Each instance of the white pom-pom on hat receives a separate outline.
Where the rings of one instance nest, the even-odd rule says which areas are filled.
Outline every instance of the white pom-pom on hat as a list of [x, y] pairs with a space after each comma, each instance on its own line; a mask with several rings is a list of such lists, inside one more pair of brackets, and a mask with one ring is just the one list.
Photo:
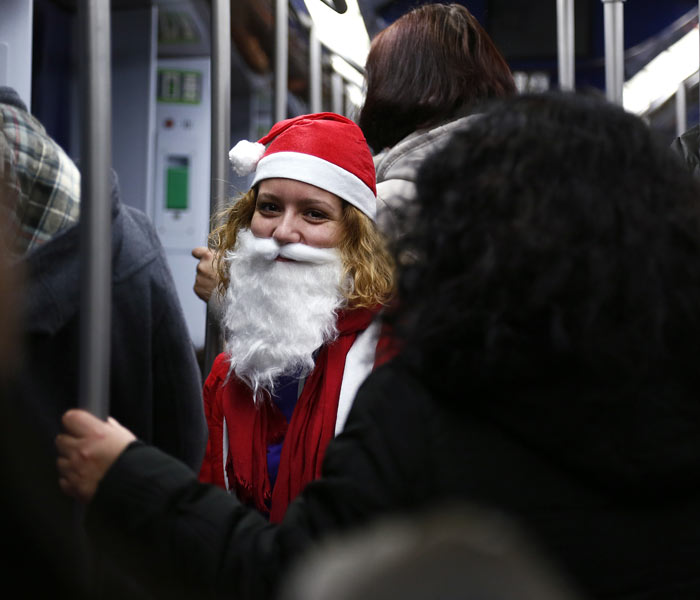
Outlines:
[[255, 171], [258, 163], [265, 151], [265, 146], [258, 142], [251, 142], [247, 140], [240, 140], [229, 152], [229, 159], [236, 174], [240, 176], [247, 175]]

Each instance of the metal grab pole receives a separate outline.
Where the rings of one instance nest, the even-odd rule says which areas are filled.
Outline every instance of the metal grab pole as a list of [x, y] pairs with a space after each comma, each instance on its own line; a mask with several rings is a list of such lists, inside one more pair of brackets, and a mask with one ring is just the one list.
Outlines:
[[274, 112], [275, 122], [286, 119], [287, 113], [288, 59], [288, 0], [276, 0], [276, 11], [275, 26], [276, 34], [275, 41], [275, 85], [274, 94], [275, 108]]
[[558, 52], [558, 67], [559, 87], [563, 90], [575, 90], [575, 59], [574, 0], [557, 0], [557, 30]]
[[317, 30], [316, 25], [312, 22], [309, 33], [310, 57], [310, 103], [309, 101], [311, 113], [321, 112], [322, 98], [322, 59], [321, 44], [317, 34]]
[[686, 81], [684, 80], [679, 85], [677, 90], [675, 99], [676, 121], [676, 132], [677, 136], [681, 136], [687, 129], [687, 94]]
[[332, 112], [339, 114], [343, 114], [344, 95], [343, 82], [341, 75], [334, 71], [331, 75], [331, 98]]
[[623, 100], [624, 66], [624, 21], [623, 0], [602, 0], [604, 5], [605, 55], [606, 97], [612, 102], [621, 105]]
[[[212, 71], [211, 80], [211, 180], [210, 215], [217, 215], [223, 207], [226, 196], [226, 183], [228, 171], [228, 151], [230, 147], [231, 60], [231, 31], [230, 0], [213, 0], [211, 16], [212, 45], [211, 50]], [[217, 318], [208, 306], [207, 312], [205, 338], [204, 377], [209, 373], [216, 357], [221, 350], [222, 343], [220, 326]]]
[[109, 413], [110, 339], [111, 303], [111, 256], [112, 252], [111, 233], [111, 105], [110, 0], [80, 0], [79, 11], [82, 51], [82, 73], [81, 92], [83, 121], [82, 125], [81, 212], [80, 222], [81, 278], [80, 341], [80, 373], [79, 406], [99, 417], [106, 418]]

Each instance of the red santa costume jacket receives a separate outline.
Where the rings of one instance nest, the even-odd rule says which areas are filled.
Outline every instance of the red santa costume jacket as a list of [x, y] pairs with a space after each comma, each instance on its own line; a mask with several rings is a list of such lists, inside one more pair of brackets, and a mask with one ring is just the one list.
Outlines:
[[[233, 374], [227, 379], [229, 363], [226, 353], [218, 356], [204, 385], [204, 405], [209, 431], [206, 453], [199, 477], [200, 481], [215, 484], [232, 491], [245, 503], [254, 505], [263, 513], [269, 512], [271, 521], [280, 522], [288, 505], [308, 483], [320, 475], [322, 459], [328, 442], [342, 430], [357, 390], [368, 374], [377, 366], [387, 361], [395, 352], [390, 345], [390, 338], [374, 318], [379, 311], [361, 308], [340, 312], [337, 323], [339, 333], [338, 338], [320, 349], [314, 369], [306, 379], [289, 424], [274, 403], [267, 401], [256, 407], [253, 401], [251, 389]], [[267, 470], [267, 446], [283, 441], [278, 473], [272, 489]]]

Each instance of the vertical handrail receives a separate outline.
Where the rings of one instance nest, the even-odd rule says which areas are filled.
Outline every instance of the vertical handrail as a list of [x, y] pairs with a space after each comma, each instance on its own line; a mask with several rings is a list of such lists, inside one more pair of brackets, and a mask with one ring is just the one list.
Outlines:
[[[230, 0], [213, 0], [211, 11], [211, 30], [212, 34], [211, 53], [211, 174], [210, 216], [217, 215], [222, 210], [227, 191], [226, 184], [228, 169], [227, 157], [230, 144], [231, 63], [231, 31]], [[216, 357], [221, 350], [221, 332], [218, 320], [208, 305], [207, 310], [205, 337], [204, 376], [209, 373]]]
[[274, 65], [275, 71], [274, 103], [275, 107], [274, 113], [275, 123], [285, 119], [287, 115], [288, 60], [288, 0], [276, 0], [275, 35], [275, 61]]
[[344, 97], [343, 82], [341, 75], [334, 71], [331, 75], [331, 111], [339, 114], [343, 114], [343, 101]]
[[687, 92], [686, 81], [684, 80], [679, 85], [675, 97], [676, 125], [676, 130], [677, 136], [681, 136], [687, 129]]
[[81, 270], [80, 351], [80, 371], [79, 406], [99, 417], [106, 418], [109, 413], [110, 340], [111, 304], [111, 172], [111, 115], [110, 0], [80, 0], [79, 9], [82, 67], [81, 93], [83, 121], [81, 135], [81, 209], [80, 228]]
[[623, 101], [624, 67], [624, 21], [623, 0], [602, 0], [604, 7], [605, 53], [606, 96], [609, 101], [621, 105]]
[[309, 101], [311, 113], [321, 112], [322, 108], [322, 54], [321, 43], [317, 34], [317, 28], [316, 24], [312, 22], [309, 32], [309, 58], [310, 88]]
[[563, 90], [575, 90], [575, 49], [574, 6], [574, 0], [557, 0], [557, 31], [558, 53], [558, 67], [559, 87]]

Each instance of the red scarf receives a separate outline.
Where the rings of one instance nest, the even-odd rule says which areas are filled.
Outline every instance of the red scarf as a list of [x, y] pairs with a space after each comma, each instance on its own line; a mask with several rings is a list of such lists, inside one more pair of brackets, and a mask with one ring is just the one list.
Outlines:
[[[354, 309], [340, 312], [337, 323], [339, 334], [336, 340], [322, 348], [317, 357], [315, 366], [305, 383], [289, 424], [274, 403], [267, 401], [257, 408], [253, 403], [251, 390], [233, 375], [225, 385], [217, 385], [216, 395], [223, 394], [220, 398], [229, 436], [229, 459], [226, 466], [229, 483], [243, 503], [251, 504], [267, 514], [269, 506], [270, 520], [277, 523], [281, 520], [289, 504], [308, 483], [320, 476], [322, 460], [328, 443], [334, 437], [338, 403], [347, 354], [359, 333], [369, 326], [377, 311], [366, 309]], [[200, 480], [221, 484], [223, 478], [216, 475], [223, 461], [222, 452], [210, 452], [217, 441], [210, 439], [215, 434], [210, 421], [210, 438], [207, 451], [210, 464], [203, 466]], [[267, 468], [267, 447], [284, 439], [275, 486], [271, 491]], [[210, 390], [215, 379], [222, 383], [221, 373], [217, 375], [214, 368], [207, 381]], [[228, 361], [217, 360], [219, 372]], [[389, 358], [389, 354], [381, 353], [381, 363]], [[377, 350], [377, 360], [380, 353], [382, 343]]]

